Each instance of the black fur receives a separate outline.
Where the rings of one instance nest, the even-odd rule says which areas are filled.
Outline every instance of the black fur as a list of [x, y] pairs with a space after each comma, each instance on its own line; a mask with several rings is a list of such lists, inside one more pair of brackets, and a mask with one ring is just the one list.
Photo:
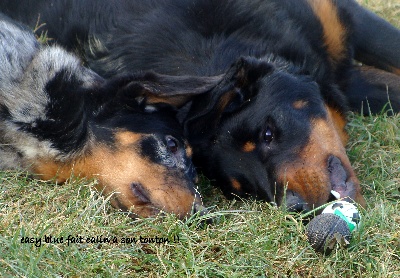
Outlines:
[[[47, 24], [38, 29], [37, 33], [44, 32], [55, 42], [79, 54], [89, 67], [104, 77], [150, 70], [163, 74], [177, 76], [210, 77], [209, 82], [219, 81], [216, 86], [204, 86], [206, 94], [195, 94], [193, 101], [181, 108], [179, 113], [186, 135], [194, 149], [194, 159], [206, 174], [220, 185], [225, 193], [243, 196], [250, 195], [284, 204], [283, 195], [286, 181], [290, 180], [286, 201], [297, 208], [306, 209], [328, 201], [330, 189], [334, 189], [359, 202], [363, 202], [358, 183], [344, 153], [343, 121], [349, 105], [352, 110], [360, 110], [362, 102], [368, 100], [371, 112], [380, 112], [389, 95], [394, 113], [400, 111], [400, 78], [393, 74], [389, 75], [383, 70], [398, 71], [400, 64], [396, 50], [400, 44], [400, 31], [361, 7], [353, 0], [322, 1], [290, 0], [233, 0], [225, 1], [203, 0], [124, 0], [112, 1], [46, 0], [38, 1], [24, 0], [17, 3], [10, 0], [0, 3], [1, 10], [31, 25], [37, 22], [40, 11], [40, 22]], [[337, 147], [327, 150], [323, 148], [312, 157], [308, 157], [318, 132], [323, 136], [334, 137]], [[340, 156], [337, 172], [346, 172], [338, 182], [334, 177], [337, 173], [328, 172], [332, 157]], [[336, 18], [336, 22], [322, 22], [317, 14], [326, 12], [317, 3], [328, 3], [328, 14]], [[378, 68], [373, 71], [365, 71], [352, 65], [354, 57]], [[336, 30], [339, 47], [326, 40], [326, 36], [335, 35]], [[326, 34], [325, 25], [336, 28], [334, 32]], [[366, 94], [358, 89], [367, 87]], [[376, 79], [367, 78], [371, 72]], [[380, 76], [388, 77], [383, 82]], [[386, 84], [390, 85], [386, 95]], [[175, 88], [170, 82], [168, 88]]]

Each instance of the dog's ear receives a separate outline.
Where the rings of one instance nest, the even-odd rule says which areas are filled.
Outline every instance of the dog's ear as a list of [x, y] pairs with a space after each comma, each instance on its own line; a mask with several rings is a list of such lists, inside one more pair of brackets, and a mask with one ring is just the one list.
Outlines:
[[[259, 59], [252, 57], [242, 57], [233, 66], [228, 73], [232, 74], [231, 80], [235, 82], [235, 87], [243, 89], [249, 86], [253, 85], [261, 78], [271, 73], [273, 69], [272, 64], [264, 60]], [[247, 97], [251, 97], [249, 94]]]
[[121, 81], [123, 86], [119, 85], [117, 97], [125, 103], [131, 103], [133, 102], [156, 106], [160, 104], [167, 104], [175, 108], [179, 108], [196, 96], [206, 93], [214, 88], [221, 80], [221, 76], [206, 77], [188, 76], [175, 76], [158, 74], [153, 72], [148, 72], [143, 74], [129, 77], [125, 77], [125, 81]]
[[209, 93], [196, 98], [187, 114], [185, 122], [185, 132], [188, 137], [196, 138], [199, 133], [205, 138], [205, 134], [212, 135], [215, 128], [217, 128], [220, 121], [223, 116], [232, 113], [236, 111], [258, 93], [258, 80], [268, 75], [273, 71], [274, 67], [267, 61], [249, 57], [242, 57], [232, 66], [222, 78], [220, 83], [216, 86]]

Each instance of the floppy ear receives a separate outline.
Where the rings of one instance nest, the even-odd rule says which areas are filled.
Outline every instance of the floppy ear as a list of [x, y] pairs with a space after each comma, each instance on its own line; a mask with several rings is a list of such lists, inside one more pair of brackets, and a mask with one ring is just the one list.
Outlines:
[[231, 70], [233, 70], [233, 75], [231, 79], [235, 81], [235, 86], [239, 88], [243, 88], [247, 86], [251, 86], [261, 78], [269, 74], [273, 70], [273, 66], [269, 62], [252, 57], [241, 57], [234, 65]]
[[213, 132], [218, 125], [223, 115], [235, 112], [246, 102], [251, 98], [257, 94], [257, 81], [261, 78], [270, 74], [273, 70], [273, 66], [267, 61], [249, 57], [242, 57], [232, 66], [224, 76], [219, 84], [212, 90], [208, 93], [197, 97], [193, 103], [186, 117], [185, 124], [185, 130], [186, 136], [191, 137], [195, 140], [197, 134], [202, 134], [203, 139], [207, 133], [212, 136]]
[[206, 77], [188, 76], [174, 76], [158, 74], [153, 72], [148, 72], [141, 75], [133, 76], [129, 77], [130, 81], [125, 84], [118, 92], [118, 97], [124, 101], [133, 100], [137, 102], [142, 102], [147, 105], [152, 104], [167, 104], [177, 108], [179, 108], [196, 96], [203, 94], [209, 91], [218, 84], [221, 79], [221, 76]]

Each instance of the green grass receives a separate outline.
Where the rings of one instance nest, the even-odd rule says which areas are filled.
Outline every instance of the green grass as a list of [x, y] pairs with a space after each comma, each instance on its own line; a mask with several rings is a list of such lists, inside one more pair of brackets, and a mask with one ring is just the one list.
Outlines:
[[[93, 189], [93, 181], [75, 180], [62, 185], [31, 179], [24, 173], [0, 172], [0, 277], [286, 277], [400, 277], [400, 115], [389, 117], [384, 115], [367, 117], [352, 115], [348, 128], [351, 138], [349, 145], [349, 156], [361, 182], [368, 206], [363, 213], [363, 226], [353, 237], [351, 246], [347, 250], [337, 249], [329, 257], [316, 254], [310, 247], [304, 234], [305, 228], [298, 215], [293, 215], [265, 203], [252, 201], [228, 201], [204, 179], [201, 184], [205, 204], [211, 208], [215, 223], [211, 225], [200, 225], [201, 219], [194, 217], [184, 221], [177, 220], [173, 215], [134, 221], [110, 206], [108, 201]], [[398, 23], [399, 5], [394, 1], [383, 2], [377, 6], [375, 0], [373, 8], [391, 17], [394, 24]], [[161, 244], [121, 243], [122, 239], [133, 238], [139, 240], [140, 236], [148, 238], [167, 238], [170, 242]], [[86, 243], [86, 238], [95, 236], [115, 238], [119, 243]], [[20, 243], [23, 237], [42, 238], [41, 246], [36, 247], [34, 243]], [[51, 235], [59, 240], [63, 237], [64, 243], [43, 243], [45, 235]], [[83, 243], [72, 243], [68, 245], [66, 241], [69, 236], [83, 236]]]

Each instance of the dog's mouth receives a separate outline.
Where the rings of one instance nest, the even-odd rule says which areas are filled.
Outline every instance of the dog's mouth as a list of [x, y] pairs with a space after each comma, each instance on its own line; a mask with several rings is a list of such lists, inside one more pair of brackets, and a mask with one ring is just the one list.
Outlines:
[[[161, 214], [165, 213], [164, 209], [160, 208], [157, 204], [152, 201], [148, 192], [141, 183], [131, 183], [130, 187], [132, 194], [136, 197], [136, 201], [135, 205], [138, 206], [146, 207], [151, 210], [155, 214]], [[193, 198], [193, 202], [188, 210], [186, 211], [179, 208], [179, 204], [175, 207], [167, 209], [167, 211], [172, 211], [170, 212], [178, 213], [181, 218], [187, 215], [191, 215], [197, 213], [202, 216], [208, 213], [207, 209], [203, 205], [201, 201], [201, 197], [199, 200], [199, 195], [196, 194]]]
[[131, 186], [131, 191], [134, 196], [137, 197], [140, 202], [140, 205], [142, 205], [151, 203], [150, 198], [147, 193], [143, 186], [139, 183], [132, 183]]
[[350, 202], [354, 202], [356, 195], [356, 186], [354, 182], [350, 178], [348, 172], [344, 166], [339, 158], [335, 156], [330, 156], [328, 159], [328, 169], [331, 186], [331, 194], [332, 200], [343, 199]]

